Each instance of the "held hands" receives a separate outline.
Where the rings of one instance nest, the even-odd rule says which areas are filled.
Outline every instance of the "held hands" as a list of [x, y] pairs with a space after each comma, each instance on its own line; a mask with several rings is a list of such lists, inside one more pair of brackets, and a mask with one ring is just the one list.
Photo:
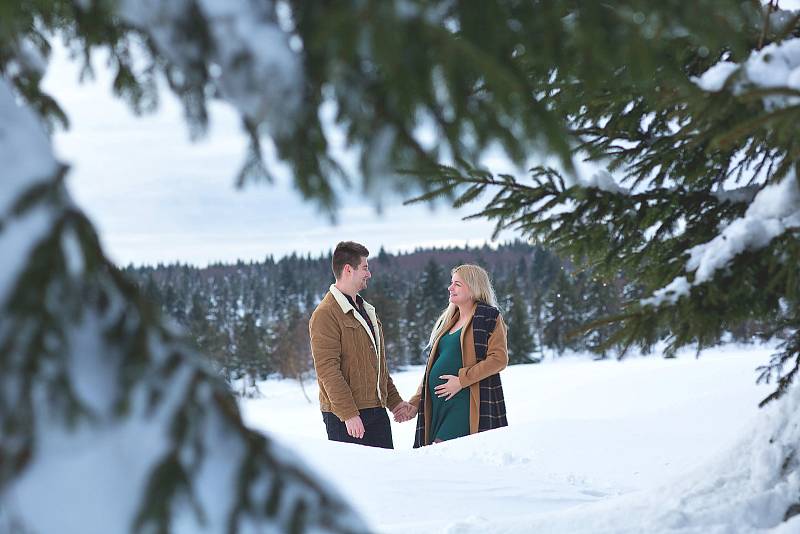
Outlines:
[[[405, 401], [398, 403], [392, 411], [395, 421], [400, 423], [408, 421], [416, 417], [418, 408]], [[362, 440], [366, 431], [360, 416], [356, 416], [349, 419], [345, 420], [345, 425], [349, 436]]]
[[445, 397], [445, 401], [447, 401], [459, 392], [462, 388], [459, 378], [454, 375], [441, 375], [439, 378], [447, 381], [446, 382], [435, 387], [434, 390], [436, 394], [439, 398]]
[[405, 401], [403, 401], [397, 404], [392, 411], [394, 418], [395, 422], [402, 423], [408, 421], [412, 419], [416, 416], [417, 412], [417, 408], [411, 404]]

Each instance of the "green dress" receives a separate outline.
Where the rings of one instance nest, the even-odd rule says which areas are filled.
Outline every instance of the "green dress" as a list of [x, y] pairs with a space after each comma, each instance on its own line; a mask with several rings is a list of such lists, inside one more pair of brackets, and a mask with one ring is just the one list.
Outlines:
[[429, 395], [431, 399], [431, 426], [429, 434], [431, 442], [438, 440], [448, 440], [469, 435], [469, 388], [464, 388], [449, 400], [436, 396], [435, 387], [447, 381], [438, 377], [444, 375], [451, 375], [458, 376], [460, 370], [463, 366], [460, 342], [460, 329], [455, 332], [441, 336], [437, 348], [437, 356], [431, 368], [428, 383]]

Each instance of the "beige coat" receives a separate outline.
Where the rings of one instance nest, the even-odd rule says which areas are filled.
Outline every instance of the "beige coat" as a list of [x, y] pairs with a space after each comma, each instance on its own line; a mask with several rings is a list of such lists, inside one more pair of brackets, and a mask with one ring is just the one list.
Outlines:
[[335, 286], [331, 285], [329, 291], [313, 313], [309, 325], [309, 330], [313, 360], [318, 380], [321, 411], [334, 413], [341, 421], [357, 416], [361, 409], [377, 407], [395, 408], [402, 400], [389, 375], [386, 360], [382, 326], [375, 312], [375, 308], [364, 300], [364, 306], [375, 330], [375, 338], [366, 321]]
[[[482, 379], [500, 372], [508, 365], [507, 336], [507, 329], [502, 316], [498, 316], [496, 326], [489, 338], [486, 357], [482, 362], [477, 361], [475, 350], [472, 326], [472, 316], [476, 310], [474, 306], [467, 321], [461, 331], [460, 340], [462, 359], [462, 367], [459, 371], [458, 376], [462, 388], [469, 388], [470, 398], [470, 435], [478, 432], [480, 396], [479, 383]], [[426, 365], [425, 378], [428, 379], [439, 341], [459, 320], [459, 312], [455, 316], [439, 337], [435, 339]], [[427, 394], [424, 408], [425, 422], [425, 445], [430, 443], [429, 431], [430, 425], [431, 403], [430, 396]], [[420, 402], [423, 384], [421, 383], [416, 393], [409, 401], [413, 406], [418, 406]]]

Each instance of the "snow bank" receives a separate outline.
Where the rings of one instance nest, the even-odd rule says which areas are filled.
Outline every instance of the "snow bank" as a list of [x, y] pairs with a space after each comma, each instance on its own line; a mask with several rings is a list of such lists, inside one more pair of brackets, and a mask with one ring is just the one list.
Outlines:
[[[789, 449], [799, 443], [798, 426], [790, 422], [800, 403], [796, 389], [791, 401], [759, 411], [757, 404], [766, 394], [767, 386], [754, 384], [754, 368], [768, 359], [771, 347], [737, 347], [732, 345], [706, 351], [696, 360], [690, 350], [680, 351], [677, 359], [653, 357], [593, 362], [587, 357], [560, 358], [537, 365], [513, 366], [502, 372], [510, 423], [509, 427], [421, 449], [411, 449], [414, 425], [392, 423], [396, 450], [388, 451], [327, 442], [317, 402], [306, 402], [297, 382], [272, 380], [259, 384], [264, 398], [240, 400], [246, 422], [269, 432], [299, 452], [357, 505], [377, 532], [439, 532], [576, 533], [735, 534], [796, 532], [798, 521], [780, 522], [788, 504], [799, 497], [795, 473], [787, 477], [780, 469]], [[400, 393], [407, 396], [415, 390], [423, 369], [417, 367], [392, 375]], [[316, 384], [307, 384], [309, 396], [316, 395]]]
[[[492, 526], [495, 532], [557, 532], [611, 534], [646, 532], [656, 534], [703, 534], [707, 533], [748, 534], [759, 532], [784, 534], [800, 532], [800, 515], [783, 522], [784, 514], [790, 505], [800, 502], [800, 473], [798, 469], [797, 447], [800, 442], [800, 427], [796, 416], [800, 407], [800, 388], [796, 385], [784, 400], [766, 410], [744, 433], [744, 437], [718, 459], [660, 487], [608, 501], [575, 508], [562, 513], [550, 513], [528, 519], [504, 521]], [[478, 526], [463, 532], [480, 532]]]

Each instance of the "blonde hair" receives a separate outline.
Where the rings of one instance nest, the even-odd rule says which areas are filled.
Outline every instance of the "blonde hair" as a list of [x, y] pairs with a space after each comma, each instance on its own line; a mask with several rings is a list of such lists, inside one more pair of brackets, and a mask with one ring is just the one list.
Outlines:
[[[458, 274], [464, 281], [473, 300], [498, 308], [496, 296], [488, 274], [486, 270], [479, 266], [471, 264], [464, 264], [456, 267], [451, 270], [451, 275]], [[450, 302], [435, 322], [427, 346], [430, 347], [436, 339], [449, 324], [459, 308], [454, 304]]]

